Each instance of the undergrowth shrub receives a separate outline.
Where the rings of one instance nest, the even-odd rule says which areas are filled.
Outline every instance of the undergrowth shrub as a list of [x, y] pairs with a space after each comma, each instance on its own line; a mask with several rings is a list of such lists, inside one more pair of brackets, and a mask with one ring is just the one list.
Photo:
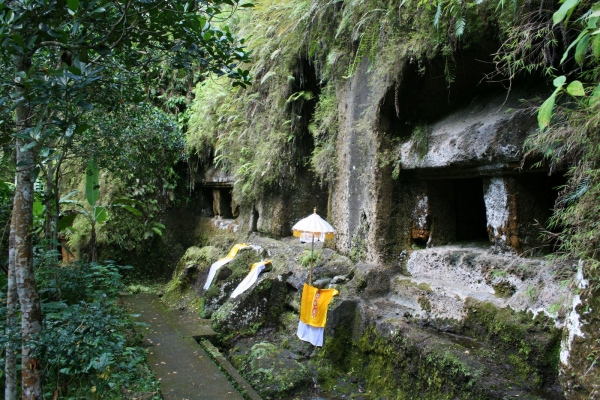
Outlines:
[[[36, 259], [38, 264], [37, 277], [44, 316], [42, 331], [35, 341], [34, 351], [42, 363], [44, 394], [45, 398], [86, 399], [120, 399], [135, 398], [143, 394], [143, 398], [161, 398], [158, 385], [147, 365], [146, 352], [141, 346], [141, 336], [134, 331], [134, 326], [125, 310], [118, 305], [118, 296], [122, 286], [120, 270], [124, 268], [110, 261], [99, 263], [76, 262], [66, 266], [57, 266], [45, 252], [38, 252]], [[5, 300], [0, 307], [0, 329], [6, 330]], [[18, 335], [14, 334], [11, 338], [16, 341], [15, 348], [19, 350]], [[0, 340], [3, 350], [8, 340], [3, 335]], [[0, 364], [4, 365], [4, 350], [0, 356]], [[18, 333], [18, 329], [13, 328], [12, 332]]]

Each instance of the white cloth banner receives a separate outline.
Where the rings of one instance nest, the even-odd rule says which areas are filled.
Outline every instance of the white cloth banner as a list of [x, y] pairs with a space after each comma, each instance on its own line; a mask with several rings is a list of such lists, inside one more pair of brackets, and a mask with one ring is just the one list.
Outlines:
[[204, 286], [204, 290], [207, 290], [210, 286], [217, 272], [220, 268], [233, 260], [233, 258], [226, 257], [224, 258], [219, 260], [212, 264], [210, 268], [208, 276], [206, 282]]
[[252, 268], [250, 272], [231, 294], [230, 297], [235, 298], [241, 294], [253, 285], [257, 280], [259, 275], [265, 268], [265, 263], [261, 263]]
[[311, 326], [299, 320], [299, 323], [297, 331], [297, 335], [300, 340], [306, 341], [312, 344], [312, 345], [321, 347], [323, 344], [324, 328], [316, 327]]

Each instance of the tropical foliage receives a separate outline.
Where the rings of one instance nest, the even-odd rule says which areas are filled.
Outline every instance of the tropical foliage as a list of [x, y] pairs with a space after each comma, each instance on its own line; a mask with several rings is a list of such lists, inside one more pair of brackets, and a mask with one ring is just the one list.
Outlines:
[[[44, 181], [44, 197], [46, 216], [45, 236], [50, 247], [57, 244], [60, 190], [63, 168], [74, 148], [73, 143], [84, 135], [95, 136], [99, 131], [92, 126], [101, 114], [111, 114], [116, 118], [123, 118], [128, 110], [148, 99], [149, 91], [145, 84], [155, 81], [165, 63], [176, 69], [190, 69], [204, 74], [217, 73], [234, 79], [233, 85], [243, 87], [249, 83], [249, 72], [237, 65], [250, 59], [241, 39], [236, 37], [223, 22], [236, 8], [251, 5], [229, 0], [213, 0], [209, 2], [191, 2], [183, 1], [129, 2], [98, 0], [71, 0], [64, 2], [50, 0], [0, 1], [0, 64], [2, 85], [0, 103], [0, 120], [2, 144], [14, 139], [17, 163], [14, 201], [10, 234], [11, 242], [9, 262], [8, 303], [15, 304], [14, 287], [18, 292], [21, 307], [22, 361], [22, 391], [25, 398], [41, 398], [41, 365], [32, 343], [42, 330], [42, 312], [35, 282], [32, 253], [33, 238], [31, 230], [34, 212], [34, 182], [41, 176]], [[16, 394], [11, 373], [5, 396], [11, 400]], [[86, 161], [94, 154], [79, 154]], [[13, 369], [13, 359], [7, 369]], [[93, 220], [101, 218], [102, 211]]]
[[[38, 268], [36, 274], [45, 316], [43, 332], [36, 338], [35, 352], [45, 366], [43, 373], [45, 398], [117, 398], [130, 397], [126, 393], [142, 393], [149, 398], [159, 398], [159, 386], [146, 364], [146, 352], [141, 346], [140, 336], [135, 333], [133, 325], [128, 316], [117, 304], [119, 293], [122, 289], [120, 267], [109, 262], [101, 263], [90, 263], [78, 262], [58, 268], [55, 255], [36, 248]], [[19, 330], [11, 330], [6, 324], [6, 304], [4, 296], [0, 309], [0, 329], [9, 334], [1, 336], [2, 346], [9, 335], [14, 344], [20, 341]], [[4, 357], [2, 353], [0, 364], [4, 373]]]

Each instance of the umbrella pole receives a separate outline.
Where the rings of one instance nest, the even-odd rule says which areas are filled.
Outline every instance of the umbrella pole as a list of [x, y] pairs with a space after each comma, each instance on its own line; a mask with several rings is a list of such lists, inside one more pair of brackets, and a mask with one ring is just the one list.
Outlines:
[[312, 286], [312, 277], [313, 261], [314, 243], [315, 234], [313, 232], [312, 236], [311, 247], [310, 269], [309, 272], [309, 286]]

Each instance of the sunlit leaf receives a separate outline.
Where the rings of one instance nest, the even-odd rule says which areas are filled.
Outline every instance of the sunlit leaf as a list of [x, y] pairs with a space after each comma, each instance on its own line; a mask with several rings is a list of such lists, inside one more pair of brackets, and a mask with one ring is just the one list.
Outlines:
[[108, 215], [107, 212], [106, 207], [102, 206], [98, 206], [94, 207], [94, 219], [96, 223], [101, 224], [106, 221]]
[[553, 15], [553, 22], [555, 25], [563, 21], [567, 16], [571, 14], [574, 8], [579, 4], [581, 0], [566, 0], [559, 9]]
[[575, 61], [581, 66], [583, 65], [588, 48], [590, 39], [590, 35], [589, 34], [585, 34], [578, 43], [576, 47], [575, 56]]
[[538, 111], [538, 124], [540, 130], [544, 130], [549, 124], [551, 120], [554, 105], [555, 103], [556, 93], [555, 91], [542, 105]]
[[585, 93], [584, 88], [581, 82], [576, 80], [572, 82], [567, 86], [566, 91], [572, 96], [578, 97], [581, 96], [585, 96]]
[[553, 85], [557, 88], [561, 88], [564, 84], [566, 81], [566, 76], [563, 75], [558, 77], [553, 80]]

